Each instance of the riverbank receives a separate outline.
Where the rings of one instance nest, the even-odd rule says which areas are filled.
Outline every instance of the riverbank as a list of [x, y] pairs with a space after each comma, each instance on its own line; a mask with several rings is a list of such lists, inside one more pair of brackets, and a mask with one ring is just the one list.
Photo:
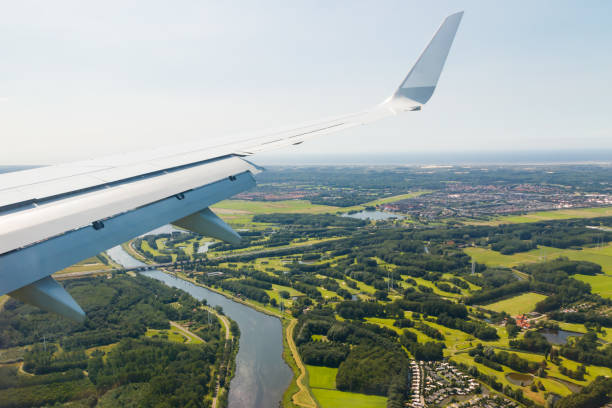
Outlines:
[[[161, 281], [168, 285], [184, 291], [201, 300], [206, 300], [209, 307], [213, 307], [221, 315], [225, 315], [236, 322], [240, 331], [240, 342], [230, 339], [225, 341], [231, 345], [231, 354], [227, 354], [230, 350], [226, 348], [224, 361], [228, 362], [225, 380], [219, 394], [217, 406], [253, 408], [268, 408], [282, 403], [284, 393], [292, 379], [292, 370], [283, 357], [283, 326], [281, 320], [269, 310], [265, 311], [213, 289], [200, 284], [181, 272], [154, 270], [148, 270], [139, 273]], [[123, 246], [113, 247], [108, 251], [109, 255], [126, 267], [135, 268], [146, 265], [131, 255]], [[225, 334], [227, 337], [227, 322], [220, 321], [225, 324]], [[223, 392], [229, 383], [229, 393]], [[230, 320], [230, 335], [233, 324]]]
[[[282, 357], [285, 362], [293, 372], [293, 378], [283, 394], [282, 403], [284, 407], [293, 408], [320, 408], [309, 386], [308, 376], [308, 372], [299, 355], [298, 349], [293, 340], [293, 329], [297, 323], [297, 319], [293, 318], [288, 312], [283, 313], [269, 305], [264, 305], [249, 299], [242, 299], [227, 291], [202, 284], [194, 278], [187, 276], [183, 271], [171, 271], [166, 268], [160, 268], [162, 271], [175, 277], [218, 294], [232, 301], [243, 305], [256, 311], [279, 319], [282, 327], [281, 331], [283, 348]], [[132, 246], [133, 240], [121, 246], [124, 251], [141, 262], [150, 263], [150, 260], [147, 259]]]
[[195, 279], [189, 277], [182, 272], [175, 272], [165, 271], [194, 285], [202, 287], [219, 294], [235, 302], [242, 304], [260, 312], [280, 319], [283, 329], [283, 358], [293, 372], [293, 377], [291, 382], [283, 395], [283, 407], [288, 408], [321, 408], [316, 401], [308, 384], [308, 372], [299, 355], [296, 345], [293, 339], [293, 330], [298, 321], [287, 313], [276, 312], [270, 308], [251, 300], [245, 300], [237, 297], [232, 294], [221, 289], [210, 287], [199, 282]]

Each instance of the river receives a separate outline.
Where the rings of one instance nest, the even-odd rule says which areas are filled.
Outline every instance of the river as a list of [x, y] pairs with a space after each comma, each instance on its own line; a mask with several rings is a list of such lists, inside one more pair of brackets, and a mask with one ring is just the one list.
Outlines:
[[[242, 304], [231, 300], [222, 295], [155, 269], [154, 271], [140, 272], [146, 276], [159, 280], [170, 286], [184, 290], [199, 300], [206, 299], [209, 305], [222, 307], [225, 314], [238, 323], [241, 333], [239, 350], [236, 362], [236, 376], [231, 380], [228, 402], [229, 408], [268, 408], [278, 406], [284, 392], [288, 386], [293, 374], [282, 358], [282, 326], [279, 319], [262, 313]], [[116, 262], [126, 267], [134, 267], [145, 265], [131, 256], [119, 246], [107, 250], [108, 255]]]

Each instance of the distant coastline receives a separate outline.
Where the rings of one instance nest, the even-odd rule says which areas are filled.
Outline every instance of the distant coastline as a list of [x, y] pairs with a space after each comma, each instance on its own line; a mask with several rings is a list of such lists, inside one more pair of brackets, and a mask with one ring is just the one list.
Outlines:
[[612, 165], [612, 149], [606, 149], [596, 150], [590, 149], [588, 150], [549, 150], [519, 151], [496, 151], [432, 152], [379, 153], [331, 154], [326, 153], [316, 154], [294, 154], [280, 153], [255, 155], [253, 159], [257, 164], [264, 165], [546, 165], [583, 164]]
[[[382, 166], [461, 165], [612, 165], [612, 149], [586, 149], [582, 150], [544, 150], [522, 151], [474, 151], [452, 152], [447, 151], [435, 152], [376, 153], [358, 153], [336, 154], [325, 153], [315, 154], [295, 154], [291, 151], [282, 151], [251, 156], [252, 160], [259, 165], [266, 166], [285, 165], [300, 166], [325, 166], [342, 165], [365, 166]], [[12, 172], [45, 165], [4, 165], [0, 164], [0, 173]]]

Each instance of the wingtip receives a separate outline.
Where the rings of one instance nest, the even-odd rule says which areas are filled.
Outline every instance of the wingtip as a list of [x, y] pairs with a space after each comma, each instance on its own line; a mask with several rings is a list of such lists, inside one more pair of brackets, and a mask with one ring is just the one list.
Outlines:
[[437, 83], [461, 21], [464, 11], [460, 11], [448, 16], [443, 22], [414, 65], [391, 98], [383, 104], [388, 106], [393, 105], [399, 107], [393, 111], [415, 110], [413, 107], [423, 105], [428, 102], [437, 87]]

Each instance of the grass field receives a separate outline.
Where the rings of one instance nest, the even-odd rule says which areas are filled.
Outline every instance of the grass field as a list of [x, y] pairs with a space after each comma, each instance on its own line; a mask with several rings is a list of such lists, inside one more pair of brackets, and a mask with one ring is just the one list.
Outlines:
[[596, 293], [603, 297], [607, 298], [612, 299], [612, 276], [608, 275], [597, 275], [593, 276], [583, 275], [573, 275], [573, 278], [580, 280], [591, 285], [591, 289], [593, 293]]
[[486, 225], [497, 225], [504, 224], [525, 223], [542, 221], [555, 220], [578, 218], [591, 218], [608, 216], [612, 216], [612, 207], [596, 207], [594, 208], [566, 209], [558, 210], [535, 212], [523, 215], [514, 215], [498, 217], [486, 222], [475, 221], [471, 224]]
[[433, 192], [430, 190], [422, 190], [424, 191], [419, 191], [403, 194], [388, 197], [364, 203], [364, 204], [348, 207], [338, 208], [344, 212], [353, 211], [357, 211], [365, 209], [365, 207], [370, 206], [375, 206], [388, 203], [396, 202], [405, 199], [417, 197], [426, 194]]
[[82, 261], [63, 270], [56, 272], [57, 276], [65, 273], [82, 272], [87, 272], [101, 270], [112, 270], [114, 266], [103, 264], [97, 257], [93, 257]]
[[[585, 333], [588, 331], [583, 324], [575, 323], [560, 322], [556, 322], [560, 328], [564, 330], [578, 332]], [[597, 333], [598, 337], [607, 342], [612, 344], [612, 329], [608, 328], [604, 329], [604, 333]]]
[[513, 267], [523, 263], [541, 262], [546, 259], [550, 260], [561, 256], [565, 256], [573, 260], [580, 260], [593, 262], [601, 265], [604, 273], [612, 276], [612, 245], [608, 245], [601, 248], [585, 248], [581, 250], [563, 249], [541, 246], [536, 249], [511, 255], [504, 255], [490, 249], [482, 248], [466, 248], [463, 250], [477, 262], [486, 264], [489, 266], [494, 266]]
[[[480, 372], [490, 376], [494, 376], [496, 380], [507, 386], [509, 383], [504, 375], [513, 371], [506, 366], [502, 366], [504, 372], [500, 372], [476, 362], [466, 353], [458, 354], [452, 357], [452, 360], [466, 364], [469, 366], [475, 366]], [[547, 392], [553, 392], [563, 396], [570, 394], [571, 392], [567, 387], [549, 378], [537, 378], [537, 380], [542, 382], [545, 387]], [[532, 397], [535, 402], [543, 405], [544, 403], [543, 393], [535, 393]], [[512, 389], [521, 388], [525, 394], [529, 391], [529, 387], [518, 387], [511, 384]]]
[[309, 383], [312, 388], [322, 388], [334, 390], [336, 389], [336, 377], [338, 369], [336, 368], [323, 367], [319, 366], [306, 365], [308, 371], [309, 377]]
[[336, 385], [335, 380], [338, 369], [336, 368], [323, 367], [307, 365], [309, 377], [309, 384], [314, 395], [322, 408], [343, 408], [347, 407], [358, 408], [386, 408], [386, 397], [339, 391], [335, 389]]
[[355, 408], [386, 408], [387, 397], [362, 394], [317, 388], [313, 388], [312, 391], [316, 398], [322, 408], [344, 408], [348, 407]]
[[157, 335], [160, 338], [166, 338], [161, 336], [167, 335], [167, 340], [172, 342], [181, 343], [185, 343], [187, 339], [182, 333], [175, 329], [167, 330], [147, 329], [145, 336], [151, 338]]
[[483, 306], [485, 308], [499, 313], [503, 311], [513, 316], [530, 312], [534, 310], [537, 303], [547, 297], [544, 295], [533, 293], [525, 293], [520, 295], [494, 303]]
[[581, 250], [561, 249], [549, 247], [540, 247], [530, 251], [508, 255], [504, 255], [490, 249], [482, 248], [465, 248], [464, 251], [476, 262], [483, 263], [489, 266], [514, 267], [526, 263], [541, 262], [545, 260], [550, 260], [562, 256], [575, 260], [589, 261], [601, 265], [605, 275], [588, 276], [584, 275], [574, 275], [575, 278], [591, 285], [592, 292], [604, 297], [612, 299], [612, 244], [601, 248], [585, 248]]
[[[418, 283], [416, 284], [428, 287], [432, 289], [434, 293], [440, 296], [445, 297], [454, 298], [458, 298], [462, 296], [461, 294], [446, 292], [439, 289], [433, 282], [426, 280], [422, 278], [405, 275], [401, 275], [402, 279], [409, 279], [407, 278], [413, 279]], [[411, 286], [407, 283], [402, 281], [398, 281], [397, 284], [403, 287]]]
[[313, 204], [307, 200], [260, 201], [250, 200], [226, 200], [215, 204], [212, 208], [221, 218], [230, 223], [235, 224], [245, 225], [251, 222], [253, 215], [259, 214], [278, 213], [307, 213], [314, 214], [343, 212], [363, 210], [367, 206], [373, 206], [397, 201], [408, 198], [416, 197], [431, 192], [429, 191], [419, 191], [393, 196], [371, 201], [363, 204], [350, 207], [341, 207]]
[[214, 205], [212, 208], [214, 212], [227, 222], [234, 224], [243, 225], [250, 224], [253, 216], [257, 214], [278, 213], [309, 213], [313, 214], [328, 213], [336, 213], [340, 208], [338, 207], [313, 204], [306, 200], [263, 201], [239, 200], [224, 200]]

